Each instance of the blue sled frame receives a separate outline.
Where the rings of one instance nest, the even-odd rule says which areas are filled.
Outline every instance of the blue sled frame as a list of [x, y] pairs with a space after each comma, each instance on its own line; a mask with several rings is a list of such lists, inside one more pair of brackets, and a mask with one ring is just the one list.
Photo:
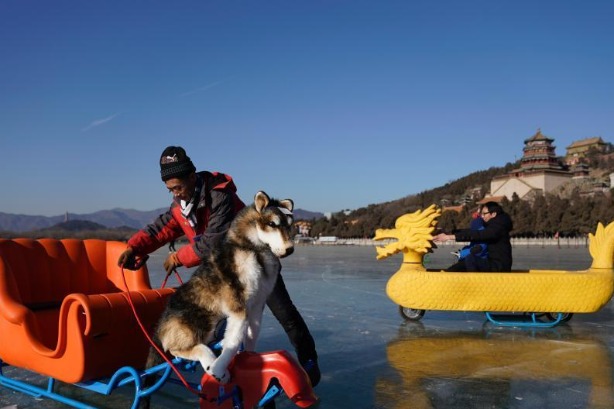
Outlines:
[[[515, 313], [499, 312], [495, 313], [491, 312], [485, 312], [487, 321], [497, 326], [509, 327], [538, 328], [551, 328], [563, 323], [567, 322], [573, 317], [573, 313]], [[399, 313], [404, 320], [409, 321], [418, 321], [422, 319], [425, 314], [426, 310], [416, 309], [407, 307], [399, 306]], [[546, 321], [541, 320], [542, 317], [547, 317]]]
[[[110, 395], [115, 389], [129, 385], [134, 383], [134, 398], [130, 409], [137, 409], [141, 399], [156, 392], [167, 382], [182, 384], [178, 379], [171, 377], [173, 372], [171, 367], [168, 363], [164, 363], [140, 372], [132, 367], [126, 366], [119, 369], [109, 378], [72, 384], [73, 385], [101, 395]], [[0, 385], [36, 398], [48, 398], [79, 409], [96, 409], [96, 407], [54, 392], [57, 380], [53, 378], [48, 378], [46, 389], [40, 386], [8, 377], [3, 373], [3, 368], [9, 366], [0, 359]], [[227, 399], [233, 399], [233, 408], [243, 409], [243, 404], [240, 397], [240, 390], [236, 388], [228, 393], [220, 395], [218, 404]], [[281, 388], [273, 383], [269, 387], [257, 406], [262, 406], [274, 399], [282, 392]], [[194, 372], [198, 363], [175, 358], [171, 363], [181, 370]], [[143, 381], [147, 376], [159, 375], [159, 379], [151, 386], [145, 389], [143, 387]], [[190, 384], [193, 389], [200, 390], [200, 385]]]
[[486, 317], [488, 321], [498, 326], [509, 327], [545, 328], [552, 328], [568, 320], [567, 317], [571, 318], [570, 314], [557, 313], [553, 316], [553, 320], [545, 322], [540, 320], [539, 317], [545, 314], [531, 313], [524, 313], [519, 319], [517, 315], [510, 314], [485, 312]]

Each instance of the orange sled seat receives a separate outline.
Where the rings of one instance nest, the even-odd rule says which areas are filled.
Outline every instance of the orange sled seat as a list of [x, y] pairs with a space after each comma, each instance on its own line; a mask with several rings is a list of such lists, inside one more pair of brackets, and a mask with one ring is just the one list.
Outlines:
[[[243, 351], [236, 355], [229, 366], [230, 380], [227, 384], [222, 385], [206, 372], [201, 379], [201, 390], [200, 409], [207, 409], [213, 408], [217, 409], [250, 408], [254, 407], [269, 389], [272, 381], [277, 383], [292, 402], [298, 407], [307, 408], [317, 403], [318, 399], [313, 390], [307, 374], [293, 356], [285, 350], [260, 353]], [[238, 406], [233, 398], [238, 393], [242, 405]]]
[[0, 239], [0, 358], [4, 363], [29, 370], [69, 383], [81, 382], [109, 376], [124, 365], [139, 369], [143, 368], [148, 354], [149, 345], [135, 319], [127, 298], [129, 293], [141, 320], [150, 334], [173, 289], [151, 289], [146, 265], [135, 271], [125, 270], [125, 279], [130, 292], [126, 292], [121, 268], [117, 266], [118, 257], [126, 247], [125, 243], [99, 240]]

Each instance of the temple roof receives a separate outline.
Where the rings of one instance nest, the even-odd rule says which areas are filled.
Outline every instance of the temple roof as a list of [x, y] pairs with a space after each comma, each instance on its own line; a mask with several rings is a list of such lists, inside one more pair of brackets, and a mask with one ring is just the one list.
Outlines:
[[576, 141], [575, 141], [570, 145], [565, 149], [568, 149], [587, 145], [600, 144], [605, 144], [601, 137], [593, 137], [584, 139]]
[[531, 137], [525, 140], [524, 143], [527, 144], [528, 142], [539, 141], [545, 141], [552, 142], [555, 140], [553, 139], [548, 137], [541, 133], [541, 128], [538, 128], [537, 132]]

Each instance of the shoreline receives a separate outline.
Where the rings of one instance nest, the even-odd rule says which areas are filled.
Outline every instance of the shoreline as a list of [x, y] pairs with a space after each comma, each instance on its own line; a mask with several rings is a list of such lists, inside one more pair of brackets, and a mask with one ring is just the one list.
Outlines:
[[[589, 243], [588, 235], [587, 237], [559, 238], [511, 238], [512, 247], [525, 246], [539, 246], [543, 247], [547, 246], [566, 247], [588, 247]], [[316, 239], [310, 240], [295, 240], [295, 244], [311, 246], [336, 246], [340, 245], [353, 246], [382, 246], [393, 242], [396, 240], [382, 240], [376, 241], [372, 239], [345, 239], [337, 238], [334, 240], [327, 240], [321, 241]], [[453, 246], [459, 246], [466, 242], [459, 242], [452, 240], [438, 244], [438, 247]]]

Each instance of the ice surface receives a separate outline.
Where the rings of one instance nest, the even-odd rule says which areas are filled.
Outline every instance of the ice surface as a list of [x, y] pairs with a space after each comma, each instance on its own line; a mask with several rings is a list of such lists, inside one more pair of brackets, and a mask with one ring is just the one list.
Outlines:
[[[321, 401], [319, 409], [416, 408], [540, 408], [614, 408], [612, 356], [614, 349], [614, 310], [612, 302], [595, 314], [576, 314], [568, 324], [551, 329], [496, 328], [486, 322], [484, 314], [472, 312], [428, 312], [419, 323], [405, 323], [398, 313], [398, 307], [386, 297], [385, 288], [388, 278], [400, 267], [400, 256], [376, 262], [373, 247], [351, 246], [298, 246], [295, 253], [283, 261], [282, 273], [291, 296], [308, 324], [316, 341], [323, 378], [315, 390]], [[586, 247], [534, 247], [514, 247], [514, 268], [546, 268], [584, 270], [591, 264]], [[168, 385], [153, 398], [153, 408], [197, 408], [196, 399], [178, 386]], [[279, 324], [267, 311], [258, 346], [260, 351], [292, 348]], [[129, 407], [132, 390], [116, 392], [108, 398], [94, 395], [62, 384], [62, 390], [98, 406], [112, 408]], [[0, 387], [0, 408], [14, 404], [19, 408], [62, 408], [66, 406], [47, 400], [40, 400]], [[450, 253], [455, 247], [448, 246], [437, 249], [427, 260], [428, 268], [444, 268], [455, 260]], [[167, 249], [152, 254], [149, 263], [153, 286], [159, 286], [162, 281], [162, 261]], [[4, 373], [32, 380], [38, 377], [16, 368], [4, 368]], [[282, 395], [276, 403], [279, 409], [296, 407]], [[188, 279], [189, 270], [181, 269], [183, 278]], [[172, 279], [168, 285], [177, 285]]]

